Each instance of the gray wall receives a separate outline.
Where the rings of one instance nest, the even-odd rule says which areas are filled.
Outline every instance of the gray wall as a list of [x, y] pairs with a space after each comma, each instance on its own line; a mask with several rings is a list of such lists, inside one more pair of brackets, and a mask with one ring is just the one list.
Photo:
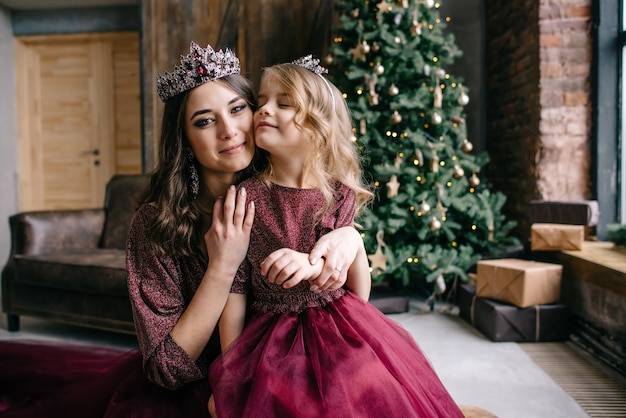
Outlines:
[[0, 6], [0, 190], [1, 194], [0, 201], [0, 266], [3, 266], [8, 257], [10, 250], [10, 235], [8, 225], [8, 217], [16, 212], [18, 207], [17, 184], [17, 128], [16, 97], [14, 59], [15, 54], [14, 41], [11, 24], [11, 15], [8, 10]]

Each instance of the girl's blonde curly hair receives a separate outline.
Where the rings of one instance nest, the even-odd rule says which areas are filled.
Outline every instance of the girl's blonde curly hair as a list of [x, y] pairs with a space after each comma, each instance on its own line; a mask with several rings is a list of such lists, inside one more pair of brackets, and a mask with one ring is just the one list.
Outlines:
[[[325, 211], [333, 206], [335, 199], [335, 186], [338, 181], [353, 190], [356, 196], [356, 215], [373, 199], [373, 192], [363, 183], [360, 155], [353, 140], [352, 119], [347, 103], [335, 85], [313, 72], [293, 63], [284, 63], [265, 68], [261, 79], [277, 81], [292, 99], [296, 109], [295, 124], [307, 138], [314, 142], [310, 156], [305, 163], [305, 172], [312, 176], [326, 200]], [[268, 184], [272, 176], [272, 167], [268, 164], [258, 177]]]

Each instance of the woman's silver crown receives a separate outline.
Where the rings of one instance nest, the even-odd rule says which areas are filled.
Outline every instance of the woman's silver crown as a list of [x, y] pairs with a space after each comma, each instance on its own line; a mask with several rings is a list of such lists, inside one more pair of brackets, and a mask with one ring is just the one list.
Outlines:
[[164, 102], [176, 95], [196, 87], [210, 81], [224, 77], [228, 75], [240, 73], [240, 61], [230, 49], [216, 51], [209, 45], [204, 49], [191, 40], [189, 54], [185, 55], [181, 55], [181, 64], [174, 67], [174, 71], [170, 73], [166, 72], [162, 75], [157, 75], [157, 92], [160, 98]]

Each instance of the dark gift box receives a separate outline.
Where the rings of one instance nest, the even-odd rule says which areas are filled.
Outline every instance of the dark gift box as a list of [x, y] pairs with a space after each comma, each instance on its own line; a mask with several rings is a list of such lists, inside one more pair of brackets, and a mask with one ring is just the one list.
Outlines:
[[387, 314], [409, 312], [409, 305], [410, 297], [402, 292], [396, 291], [384, 286], [373, 286], [369, 302], [383, 313]]
[[566, 224], [589, 226], [589, 227], [597, 225], [599, 218], [599, 207], [598, 202], [594, 200], [576, 201], [553, 201], [533, 200], [531, 203], [531, 223], [543, 223]]
[[568, 340], [570, 331], [569, 323], [570, 321], [568, 308], [562, 304], [551, 304], [537, 305], [525, 308], [521, 308], [508, 304], [477, 296], [475, 285], [461, 285], [458, 291], [457, 300], [460, 310], [459, 315], [491, 340], [497, 342], [554, 342]]

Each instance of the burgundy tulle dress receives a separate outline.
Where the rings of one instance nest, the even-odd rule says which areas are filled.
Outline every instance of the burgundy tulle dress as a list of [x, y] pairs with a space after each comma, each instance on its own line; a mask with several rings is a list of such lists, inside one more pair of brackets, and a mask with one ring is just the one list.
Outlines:
[[209, 364], [219, 353], [219, 339], [216, 332], [200, 357], [196, 362], [171, 338], [170, 332], [188, 305], [201, 281], [208, 262], [200, 258], [188, 257], [181, 259], [157, 256], [149, 243], [147, 231], [158, 210], [153, 206], [145, 204], [138, 209], [131, 224], [127, 249], [128, 286], [137, 332], [139, 349], [125, 350], [102, 348], [82, 344], [36, 340], [27, 341], [21, 340], [0, 341], [0, 417], [48, 418], [52, 417], [75, 418], [173, 418], [209, 418], [207, 404], [210, 394], [207, 377]]
[[232, 292], [248, 294], [252, 317], [241, 334], [210, 367], [209, 376], [219, 417], [334, 417], [464, 417], [439, 379], [430, 363], [407, 331], [351, 292], [342, 289], [319, 293], [311, 292], [306, 281], [289, 290], [273, 284], [260, 275], [260, 262], [274, 250], [285, 247], [308, 253], [320, 236], [335, 228], [353, 224], [355, 196], [347, 187], [338, 186], [336, 206], [318, 223], [314, 222], [324, 200], [318, 189], [295, 189], [274, 185], [270, 188], [255, 180], [248, 180], [241, 185], [246, 188], [248, 199], [255, 202], [256, 212], [248, 255], [235, 280]]

